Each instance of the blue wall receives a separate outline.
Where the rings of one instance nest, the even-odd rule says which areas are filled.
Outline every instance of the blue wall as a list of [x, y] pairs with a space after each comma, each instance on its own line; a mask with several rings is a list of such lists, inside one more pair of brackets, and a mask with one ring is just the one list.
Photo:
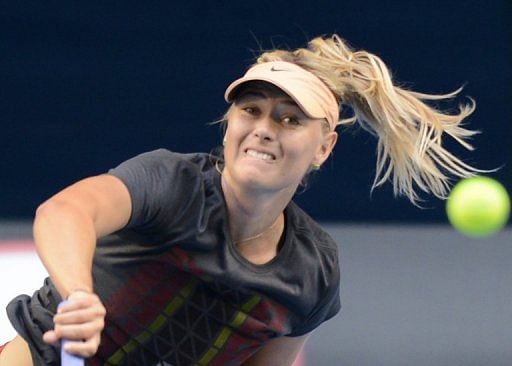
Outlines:
[[[30, 218], [38, 204], [57, 191], [80, 178], [99, 173], [138, 153], [159, 147], [185, 152], [208, 151], [221, 143], [219, 127], [206, 125], [221, 116], [227, 107], [222, 97], [227, 84], [242, 73], [253, 59], [255, 50], [277, 46], [302, 47], [309, 37], [337, 32], [358, 48], [364, 48], [382, 57], [390, 67], [397, 80], [412, 88], [429, 93], [445, 93], [465, 84], [464, 94], [476, 98], [478, 109], [468, 122], [470, 127], [484, 132], [473, 140], [477, 150], [471, 154], [454, 147], [466, 161], [483, 168], [504, 167], [494, 175], [512, 191], [511, 154], [511, 45], [512, 5], [511, 1], [395, 1], [317, 0], [301, 5], [296, 1], [281, 2], [262, 0], [256, 2], [200, 1], [106, 2], [68, 2], [60, 4], [31, 1], [4, 4], [0, 20], [0, 122], [2, 126], [0, 201], [0, 218]], [[408, 221], [423, 222], [444, 220], [443, 202], [429, 197], [424, 209], [418, 209], [403, 199], [394, 199], [389, 185], [376, 191], [370, 198], [369, 190], [374, 172], [375, 139], [357, 128], [343, 131], [332, 159], [315, 178], [310, 189], [297, 197], [298, 203], [319, 220], [368, 221]]]

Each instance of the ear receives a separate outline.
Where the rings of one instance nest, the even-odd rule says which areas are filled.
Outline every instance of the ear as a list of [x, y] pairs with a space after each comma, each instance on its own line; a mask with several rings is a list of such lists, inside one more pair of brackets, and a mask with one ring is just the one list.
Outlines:
[[331, 153], [338, 139], [338, 135], [336, 131], [331, 131], [324, 136], [324, 140], [322, 144], [319, 148], [317, 152], [313, 161], [313, 164], [322, 165], [327, 159]]

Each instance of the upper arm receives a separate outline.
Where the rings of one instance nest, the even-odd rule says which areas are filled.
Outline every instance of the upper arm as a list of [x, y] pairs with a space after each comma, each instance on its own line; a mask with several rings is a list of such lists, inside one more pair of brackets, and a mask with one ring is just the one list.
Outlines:
[[291, 366], [297, 357], [304, 345], [309, 335], [308, 334], [296, 337], [282, 337], [276, 338], [268, 342], [256, 353], [242, 365], [247, 366]]
[[131, 197], [127, 188], [123, 182], [118, 178], [114, 176], [105, 174], [84, 179], [64, 189], [52, 197], [40, 206], [37, 211], [43, 210], [49, 207], [64, 208], [77, 210], [84, 215], [92, 220], [97, 237], [105, 236], [124, 227], [130, 218], [132, 207]]

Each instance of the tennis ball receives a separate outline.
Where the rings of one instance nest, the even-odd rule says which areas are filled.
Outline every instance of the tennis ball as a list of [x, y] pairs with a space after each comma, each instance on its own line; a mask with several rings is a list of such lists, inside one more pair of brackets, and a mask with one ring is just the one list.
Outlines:
[[482, 176], [464, 179], [455, 185], [448, 198], [446, 205], [446, 212], [449, 220], [452, 225], [463, 234], [473, 237], [483, 237], [495, 233], [505, 226], [508, 220], [510, 212], [510, 199], [505, 188], [497, 181], [491, 178]]

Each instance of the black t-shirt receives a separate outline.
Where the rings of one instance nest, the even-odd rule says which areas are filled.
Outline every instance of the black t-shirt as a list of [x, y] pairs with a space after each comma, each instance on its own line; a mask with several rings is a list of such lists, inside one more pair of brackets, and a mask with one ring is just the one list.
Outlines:
[[254, 265], [238, 253], [230, 237], [228, 217], [220, 182], [220, 175], [215, 168], [216, 158], [206, 154], [180, 154], [161, 149], [140, 155], [123, 163], [108, 173], [124, 181], [132, 198], [132, 215], [124, 230], [99, 240], [94, 259], [93, 274], [95, 290], [107, 308], [106, 323], [98, 353], [87, 363], [91, 365], [114, 364], [154, 365], [161, 360], [171, 365], [239, 365], [270, 339], [282, 336], [297, 336], [310, 332], [339, 311], [339, 269], [336, 243], [308, 216], [292, 202], [285, 208], [285, 233], [283, 243], [276, 257], [265, 265]]

